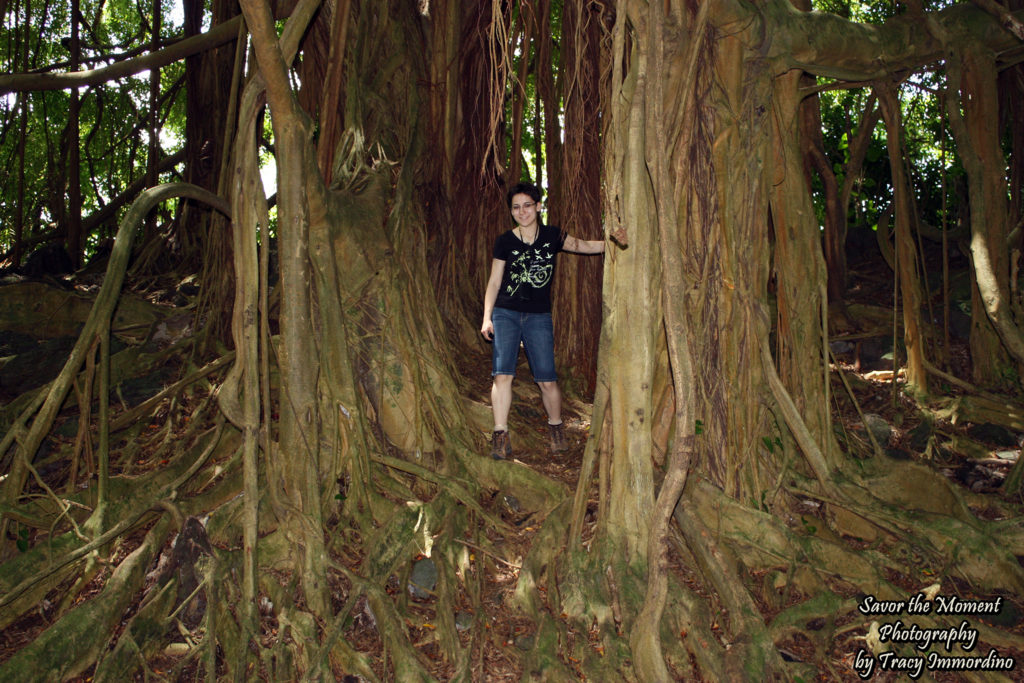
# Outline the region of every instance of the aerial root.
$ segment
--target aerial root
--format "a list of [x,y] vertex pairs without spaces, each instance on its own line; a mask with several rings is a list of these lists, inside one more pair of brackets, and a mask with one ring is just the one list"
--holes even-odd
[[[533,646],[523,657],[524,672],[544,671],[545,680],[556,681],[577,681],[577,676],[564,663],[559,656],[566,644],[564,626],[552,614],[561,614],[555,570],[558,558],[562,552],[573,500],[567,497],[551,513],[544,522],[522,565],[514,596],[515,604],[536,627]],[[547,587],[547,604],[543,603],[539,597],[541,585]],[[596,603],[601,600],[594,595]]]
[[[821,576],[841,575],[866,592],[877,594],[883,591],[879,563],[885,568],[884,558],[868,552],[854,552],[835,542],[810,534],[797,534],[772,514],[752,509],[723,494],[719,489],[704,483],[693,489],[693,503],[704,527],[717,530],[719,535],[733,547],[742,548],[747,566],[751,568],[768,568],[781,565],[794,567],[788,581],[798,581],[801,591],[810,594],[825,588]],[[804,532],[818,531],[804,524]]]
[[[942,503],[941,494],[948,485],[943,479],[934,491],[928,485],[930,471],[919,468],[911,479],[894,473],[892,481],[909,481],[926,493],[924,504],[948,508],[955,503],[956,510],[948,511],[914,509],[914,502],[876,480],[868,490],[848,485],[846,500],[839,504],[820,498],[826,507],[823,520],[813,516],[802,522],[805,533],[798,533],[771,515],[747,508],[708,486],[700,486],[694,495],[710,527],[719,529],[724,536],[757,554],[762,567],[791,563],[812,570],[804,575],[811,583],[802,587],[808,594],[824,587],[815,585],[814,576],[843,575],[846,581],[865,593],[883,597],[893,590],[882,578],[881,571],[890,570],[909,576],[916,576],[923,568],[932,570],[932,576],[951,570],[981,590],[1009,590],[1019,594],[1024,586],[1024,573],[998,532],[1001,526],[975,519],[961,502]],[[877,533],[876,542],[885,546],[910,548],[906,558],[876,550],[852,551],[841,540],[841,536],[849,534],[852,527],[844,523],[839,511],[855,516],[864,533]],[[792,493],[807,494],[794,489]]]
[[[147,534],[142,544],[119,564],[107,582],[101,594],[75,607],[0,667],[0,680],[65,680],[81,673],[94,663],[106,645],[110,634],[116,631],[126,608],[141,588],[146,575],[146,570],[170,533],[172,522],[169,515],[163,515]],[[67,657],[52,657],[53,652],[67,653]]]
[[565,486],[539,474],[527,466],[515,462],[491,460],[472,453],[460,453],[460,463],[465,467],[470,479],[478,482],[481,487],[514,495],[523,511],[536,513],[541,516],[547,515],[571,494]]
[[468,481],[451,476],[440,475],[422,466],[392,457],[381,455],[372,455],[373,460],[390,468],[409,473],[442,489],[465,506],[478,514],[495,529],[504,532],[508,532],[512,530],[510,526],[499,518],[484,510],[475,497],[475,486]]
[[361,597],[365,596],[364,581],[345,567],[332,563],[331,568],[346,577],[352,587],[343,606],[331,619],[329,626],[325,629],[319,643],[319,648],[310,659],[310,667],[306,676],[306,680],[330,680],[330,662],[339,667],[342,671],[356,673],[370,681],[376,681],[377,677],[373,672],[367,657],[353,648],[342,636],[342,632],[353,619],[355,609]]
[[111,651],[97,662],[94,678],[95,683],[114,683],[127,680],[137,671],[140,665],[144,667],[164,639],[169,618],[174,608],[177,584],[174,580],[161,587],[157,587],[147,595],[139,610],[128,622]]
[[[39,568],[48,566],[54,556],[61,557],[79,547],[82,542],[76,535],[67,533],[53,539],[45,546],[31,548],[1,565],[0,566],[0,595],[6,596],[0,606],[0,629],[5,629],[33,607],[42,603],[45,597],[58,586],[76,574],[80,568],[78,562],[68,562],[43,576],[39,576]],[[78,560],[84,561],[84,556]]]
[[907,543],[918,549],[940,572],[953,571],[981,591],[1008,590],[1016,594],[1024,593],[1024,572],[1014,554],[1014,544],[1002,534],[1006,524],[988,522],[977,518],[966,504],[961,494],[946,478],[926,467],[909,463],[892,463],[884,476],[865,480],[862,487],[848,487],[848,500],[841,505],[854,514],[883,530],[897,542]]
[[[921,589],[952,576],[964,580],[980,592],[1021,594],[1021,571],[1014,555],[1022,530],[1013,520],[993,523],[977,519],[954,492],[943,495],[949,484],[935,473],[915,471],[911,479],[899,466],[885,485],[874,479],[864,486],[843,485],[846,494],[842,502],[833,502],[819,492],[812,495],[791,485],[786,488],[795,498],[789,524],[777,516],[745,506],[703,481],[690,488],[689,508],[677,510],[676,519],[704,577],[713,586],[728,616],[728,634],[734,654],[738,644],[752,648],[745,635],[761,630],[769,634],[763,645],[780,643],[798,632],[815,645],[818,664],[828,665],[824,655],[837,633],[836,621],[856,612],[858,601],[852,596],[869,594],[883,600],[907,598],[907,589],[890,581],[893,574],[920,583]],[[763,596],[768,602],[780,588],[801,601],[783,609],[765,627],[741,576],[766,569]],[[1004,649],[1021,649],[1024,638],[972,621],[983,641]],[[772,659],[755,657],[749,654],[734,657],[746,666],[745,676],[766,674]],[[873,548],[855,550],[843,539],[853,527],[870,533]],[[910,480],[929,500],[914,502],[896,483]],[[938,617],[926,617],[923,626],[940,627],[956,624]],[[800,513],[801,499],[815,504],[805,518]],[[821,618],[826,627],[812,632],[805,625]],[[854,527],[844,521],[840,511],[859,520]],[[782,665],[790,670],[799,664],[788,662]],[[701,662],[702,669],[715,665]],[[743,557],[742,566],[733,556]]]
[[[662,623],[662,647],[666,662],[685,680],[696,679],[698,670],[705,680],[727,681],[725,666],[726,652],[711,629],[716,620],[708,600],[694,592],[674,575],[670,573],[668,591]],[[678,533],[674,542],[682,542]]]
[[413,682],[418,681],[434,681],[420,659],[420,655],[413,646],[405,627],[404,621],[394,602],[380,586],[367,583],[365,587],[368,602],[376,619],[377,631],[390,658],[396,680]]
[[769,680],[783,669],[783,661],[777,652],[755,602],[742,581],[740,564],[729,546],[718,541],[718,536],[710,530],[715,527],[702,521],[705,517],[686,505],[679,505],[674,515],[687,545],[704,577],[711,583],[729,616],[731,639],[731,653],[724,663],[726,678],[732,680]]

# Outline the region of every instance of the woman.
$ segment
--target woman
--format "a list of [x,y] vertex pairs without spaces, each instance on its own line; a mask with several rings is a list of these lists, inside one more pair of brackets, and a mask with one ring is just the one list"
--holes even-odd
[[511,444],[508,428],[508,418],[512,397],[512,381],[515,374],[520,343],[525,348],[532,375],[541,390],[542,401],[548,416],[550,450],[554,453],[566,450],[567,444],[561,414],[561,397],[554,365],[553,334],[550,293],[558,251],[567,251],[585,254],[604,253],[604,240],[580,240],[563,232],[559,228],[543,225],[539,217],[541,192],[534,184],[521,183],[512,187],[508,194],[508,204],[516,227],[497,237],[494,246],[491,273],[485,290],[482,335],[493,342],[492,388],[491,395],[494,423],[491,456],[499,460],[511,456]]

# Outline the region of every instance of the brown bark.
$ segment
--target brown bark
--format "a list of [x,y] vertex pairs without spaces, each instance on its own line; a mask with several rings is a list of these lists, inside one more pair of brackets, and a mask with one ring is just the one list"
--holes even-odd
[[[184,179],[220,195],[228,195],[231,141],[235,134],[242,65],[243,41],[228,42],[185,59],[186,109]],[[201,299],[198,307],[208,317],[207,336],[209,343],[226,338],[231,301],[233,297],[231,232],[225,219],[221,216],[201,211],[189,203],[184,203],[176,218],[174,227],[182,259],[188,262],[201,261]],[[185,34],[188,39],[200,33],[205,4],[197,0],[189,0],[185,5]],[[217,1],[212,6],[211,29],[232,21],[239,11],[236,3]],[[208,93],[219,93],[215,98]]]
[[333,165],[338,144],[341,137],[343,118],[340,114],[343,101],[343,95],[345,55],[349,30],[349,19],[352,12],[352,0],[342,0],[334,5],[331,20],[331,29],[328,59],[321,104],[319,110],[322,124],[318,144],[318,166],[326,184],[330,185],[333,175]]
[[[847,269],[845,243],[847,231],[847,207],[840,202],[839,186],[831,165],[825,153],[821,132],[820,103],[816,95],[805,99],[800,106],[801,116],[800,136],[805,166],[817,172],[822,182],[824,195],[825,219],[822,237],[827,275],[828,300],[831,305],[841,310],[846,294]],[[805,87],[811,80],[805,77],[800,80]]]
[[953,97],[947,99],[949,119],[961,159],[967,172],[971,212],[971,233],[970,248],[976,293],[972,295],[971,351],[976,382],[998,386],[1005,383],[1019,384],[1020,370],[1010,370],[991,331],[995,331],[1004,349],[1015,361],[1018,367],[1024,362],[1024,336],[1012,313],[1009,298],[1009,262],[1006,244],[1009,231],[1006,181],[1003,173],[992,173],[991,168],[1004,168],[1003,156],[999,136],[995,61],[990,46],[970,43],[948,58],[948,70]]
[[[799,88],[804,80],[800,72],[795,71],[775,79],[772,101],[775,109],[772,118],[771,171],[772,175],[770,207],[774,234],[774,271],[776,279],[777,310],[776,359],[778,372],[811,433],[828,455],[835,455],[830,428],[827,373],[827,355],[823,347],[828,330],[823,329],[821,310],[830,303],[821,299],[826,275],[819,230],[807,182],[802,172],[804,156],[798,152],[813,143],[806,140],[806,103],[801,104]],[[831,218],[835,229],[845,231],[845,206],[842,221],[836,215],[839,211],[837,188],[833,187],[833,194],[825,202],[834,202]],[[836,274],[829,270],[829,283]]]
[[697,118],[693,150],[687,150],[673,163],[690,165],[694,188],[688,198],[690,219],[682,243],[689,245],[684,260],[698,289],[690,294],[690,315],[695,322],[695,365],[698,403],[694,414],[704,425],[693,467],[730,495],[744,499],[765,488],[762,479],[774,465],[757,457],[763,435],[772,433],[764,404],[752,404],[747,398],[763,394],[765,386],[757,350],[758,340],[767,335],[769,322],[764,315],[768,269],[768,178],[764,172],[770,155],[768,107],[770,102],[768,65],[748,58],[760,43],[755,34],[715,35],[715,49],[699,67],[707,74],[700,80],[704,112]]
[[[701,26],[684,3],[672,3],[664,21],[651,3],[620,3],[617,15],[632,27],[629,44],[617,35],[612,79],[628,63],[627,79],[612,86],[612,101],[625,104],[610,111],[615,133],[609,168],[609,211],[614,217],[613,239],[628,248],[609,253],[605,285],[606,312],[599,377],[607,376],[609,396],[603,419],[609,425],[608,505],[599,509],[603,518],[598,537],[612,541],[613,552],[627,551],[616,565],[616,582],[627,586],[631,579],[621,564],[634,561],[649,571],[649,598],[632,639],[635,648],[657,642],[651,623],[661,599],[661,576],[650,551],[632,552],[634,542],[619,536],[627,523],[635,539],[652,540],[661,534],[641,476],[651,468],[651,391],[655,371],[665,363],[642,321],[649,318],[669,334],[679,334],[678,322],[690,321],[685,340],[666,340],[672,367],[677,419],[693,423],[673,426],[681,454],[689,448],[689,434],[694,434],[691,471],[742,500],[756,497],[777,464],[759,456],[758,445],[769,423],[762,403],[742,399],[766,392],[757,342],[768,334],[763,312],[767,274],[767,177],[763,171],[768,151],[769,74],[764,63],[747,58],[759,50],[757,34],[733,27],[721,33]],[[707,560],[706,570],[733,614],[735,667],[726,678],[739,674],[740,665],[769,675],[777,665],[755,616],[748,618],[750,598],[734,588],[738,567],[715,550],[708,553],[699,523],[684,530],[688,545]],[[672,264],[673,254],[662,254],[673,274],[651,266],[642,256],[665,230],[679,235],[661,246],[682,245],[681,263]],[[680,278],[662,303],[664,310],[625,304],[624,280],[630,283],[629,301],[651,300],[643,291],[663,278]],[[655,653],[634,651],[647,680],[664,680],[666,671]],[[672,457],[665,475],[665,506],[685,469],[685,458]],[[661,37],[665,26],[685,27],[674,42]],[[685,363],[680,344],[689,343],[693,362]],[[633,335],[628,351],[621,348],[626,334]],[[707,49],[686,46],[706,39]],[[675,322],[667,307],[678,306]],[[631,393],[645,379],[651,384]]]
[[602,473],[600,534],[617,550],[624,565],[645,567],[648,548],[649,517],[654,503],[654,476],[649,447],[653,402],[649,388],[653,386],[661,326],[660,267],[657,251],[656,211],[654,207],[654,193],[644,162],[649,142],[640,134],[646,119],[645,103],[650,99],[650,89],[658,89],[647,80],[648,52],[630,55],[634,62],[621,88],[621,97],[612,115],[619,123],[609,142],[608,170],[616,176],[618,185],[608,199],[622,211],[618,221],[627,221],[630,249],[610,248],[605,257],[606,278],[603,299],[609,309],[603,320],[600,353],[606,364],[598,379],[606,384],[597,391],[607,392],[608,402],[603,425],[594,425],[611,457]]
[[[565,95],[565,140],[562,150],[560,200],[561,228],[582,239],[593,240],[604,237],[601,177],[601,158],[603,151],[601,76],[606,69],[608,54],[600,49],[606,23],[612,20],[610,14],[580,0],[572,0],[563,6],[562,82]],[[553,294],[555,305],[557,362],[582,380],[588,394],[593,394],[596,378],[597,351],[601,325],[601,293],[603,286],[603,265],[599,259],[563,254],[560,258],[558,279]]]
[[[847,268],[845,244],[847,232],[847,205],[842,202],[836,177],[825,151],[822,130],[820,100],[816,93],[803,99],[800,105],[799,138],[809,185],[812,168],[822,181],[825,216],[822,235],[822,241],[827,278],[828,302],[835,312],[843,314],[847,283]],[[814,80],[808,73],[800,77],[799,89],[813,86]],[[811,3],[806,0],[798,0],[793,4],[798,10],[811,11]]]
[[[461,20],[457,62],[451,66],[459,87],[452,86],[454,102],[452,108],[454,138],[450,144],[453,151],[450,205],[450,219],[434,222],[442,239],[431,241],[430,248],[438,266],[433,275],[442,313],[460,329],[469,330],[472,335],[466,343],[481,343],[475,333],[479,323],[482,295],[490,270],[491,252],[495,238],[511,226],[505,195],[504,178],[500,172],[492,142],[490,122],[504,110],[503,98],[488,97],[491,77],[501,69],[490,49],[488,37],[489,23],[503,20],[491,15],[493,2],[471,3]],[[443,211],[443,202],[431,201],[429,209],[431,213]]]
[[[691,288],[684,271],[676,207],[667,202],[659,203],[659,250],[661,258],[662,286],[661,296],[664,307],[664,326],[675,401],[674,419],[677,429],[665,470],[665,476],[651,512],[647,554],[647,585],[644,600],[630,634],[630,646],[636,657],[636,667],[639,681],[668,681],[669,672],[662,655],[661,624],[668,592],[668,548],[669,526],[686,482],[694,449],[695,425],[693,418],[694,397],[690,323],[684,303],[677,299],[677,293]],[[709,6],[706,2],[693,24],[692,37],[682,58],[684,69],[682,79],[683,103],[679,107],[683,120],[692,118],[697,107],[692,96],[696,74],[693,66],[704,46]],[[669,155],[657,142],[666,138],[663,98],[654,96],[646,124],[655,143],[647,148],[655,187],[669,187],[672,183],[669,177]],[[659,35],[665,22],[657,3],[651,3],[649,16],[652,27],[657,27],[651,37],[652,70],[657,73],[663,70],[661,51],[665,35]],[[673,180],[684,188],[690,185],[686,176]],[[681,148],[686,149],[691,141],[684,133]]]
[[[235,66],[235,40],[228,40],[215,47],[211,47],[185,58],[186,100],[185,154],[186,159],[184,176],[186,181],[214,192],[220,187],[221,165],[228,142],[232,138],[233,124],[230,120],[229,106],[237,97],[237,90],[233,91],[233,73]],[[186,0],[185,5],[185,39],[203,36],[200,32],[205,4],[198,0]],[[229,23],[238,33],[237,4],[219,1],[213,4],[211,19],[211,31]],[[217,97],[211,97],[208,93],[217,93]],[[195,231],[202,235],[201,228]]]
[[[286,518],[279,520],[287,537],[295,544],[298,556],[295,560],[305,598],[314,614],[327,614],[325,553],[323,544],[319,474],[319,412],[316,392],[319,369],[313,329],[312,291],[309,252],[309,192],[319,192],[322,187],[312,155],[307,118],[303,115],[291,90],[286,66],[268,4],[259,0],[245,0],[240,4],[253,38],[253,48],[264,79],[273,123],[278,174],[278,196],[281,284],[281,345],[278,351],[281,379],[280,451],[270,456],[268,479],[281,499],[288,502]],[[303,3],[288,21],[293,36],[303,33],[317,3]]]
[[896,272],[899,283],[905,349],[907,356],[907,387],[925,397],[928,393],[928,385],[925,367],[923,327],[921,320],[922,297],[917,252],[911,230],[912,223],[915,219],[912,192],[906,172],[903,154],[901,116],[895,86],[884,84],[875,88],[885,121],[892,179],[894,191],[894,207]]

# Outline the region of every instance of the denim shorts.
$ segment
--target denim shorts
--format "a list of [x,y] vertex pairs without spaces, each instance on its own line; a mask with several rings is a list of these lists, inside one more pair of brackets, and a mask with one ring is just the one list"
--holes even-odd
[[515,375],[520,343],[524,346],[531,371],[535,382],[552,382],[557,381],[554,363],[553,325],[550,313],[526,313],[495,307],[492,313],[492,321],[494,329],[492,375]]

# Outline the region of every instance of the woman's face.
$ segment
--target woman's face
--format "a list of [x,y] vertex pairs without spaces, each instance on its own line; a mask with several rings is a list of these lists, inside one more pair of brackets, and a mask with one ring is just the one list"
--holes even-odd
[[519,226],[523,228],[529,228],[536,225],[539,208],[539,203],[535,202],[530,196],[524,193],[513,195],[511,209],[512,217]]

